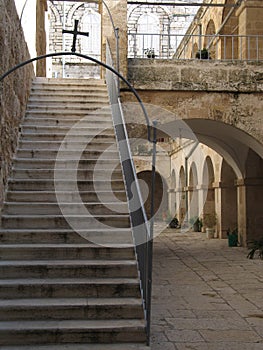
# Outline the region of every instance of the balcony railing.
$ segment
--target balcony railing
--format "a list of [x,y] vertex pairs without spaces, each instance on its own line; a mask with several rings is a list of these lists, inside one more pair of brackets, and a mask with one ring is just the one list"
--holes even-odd
[[197,59],[230,60],[253,61],[263,61],[263,35],[207,35],[177,34],[177,35],[141,33],[128,33],[128,58],[145,58],[170,59]]

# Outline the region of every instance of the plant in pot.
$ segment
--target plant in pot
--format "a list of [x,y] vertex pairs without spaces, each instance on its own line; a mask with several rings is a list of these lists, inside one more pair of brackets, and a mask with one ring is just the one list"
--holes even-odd
[[147,58],[155,58],[156,57],[155,53],[154,48],[147,48],[145,51],[145,56],[146,54]]
[[206,228],[206,235],[209,239],[214,237],[214,232],[215,232],[214,228],[216,224],[216,214],[214,213],[205,213],[203,216],[203,223]]
[[203,49],[197,52],[196,54],[196,58],[201,59],[211,59],[211,57],[209,51],[205,48],[203,48]]
[[189,222],[191,226],[192,227],[194,232],[201,232],[202,226],[202,220],[197,216],[193,216],[195,217],[190,218]]

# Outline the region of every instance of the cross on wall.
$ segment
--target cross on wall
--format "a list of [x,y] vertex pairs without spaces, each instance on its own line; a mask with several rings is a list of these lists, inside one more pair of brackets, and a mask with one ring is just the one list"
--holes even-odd
[[73,31],[67,30],[62,29],[64,30],[62,30],[62,34],[66,34],[65,33],[69,34],[73,34],[73,43],[72,45],[71,52],[76,52],[76,43],[77,35],[81,35],[89,37],[89,33],[85,32],[78,31],[78,26],[79,20],[75,20],[74,29]]

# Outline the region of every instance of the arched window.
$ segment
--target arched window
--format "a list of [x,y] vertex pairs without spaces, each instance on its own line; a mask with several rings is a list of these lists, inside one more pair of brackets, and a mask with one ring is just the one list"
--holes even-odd
[[89,37],[82,36],[81,39],[81,53],[84,54],[89,55],[95,58],[100,59],[101,51],[101,21],[100,14],[95,12],[95,11],[90,10],[87,14],[84,15],[82,22],[82,30],[83,32],[87,32],[89,33]]
[[145,51],[148,49],[153,49],[156,56],[157,55],[159,54],[159,33],[160,31],[159,26],[159,22],[158,17],[152,14],[144,14],[142,15],[141,15],[138,21],[137,33],[139,34],[138,37],[139,42],[137,55],[142,56],[140,57],[145,57]]

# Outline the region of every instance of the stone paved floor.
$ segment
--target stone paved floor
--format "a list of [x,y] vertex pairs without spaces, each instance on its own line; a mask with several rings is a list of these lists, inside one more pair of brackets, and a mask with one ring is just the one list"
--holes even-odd
[[165,229],[162,234],[155,239],[154,247],[152,318],[152,337],[151,350],[263,350],[263,261],[257,257],[252,260],[246,259],[247,249],[238,247],[229,248],[226,240],[206,239],[204,233],[179,233],[171,229]]

